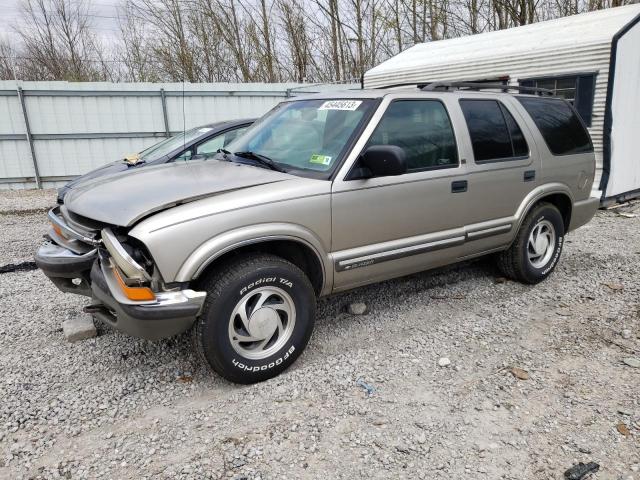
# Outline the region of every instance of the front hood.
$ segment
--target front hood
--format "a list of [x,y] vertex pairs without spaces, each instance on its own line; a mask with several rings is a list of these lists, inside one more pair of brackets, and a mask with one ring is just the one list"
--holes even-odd
[[132,170],[84,182],[68,192],[64,200],[66,208],[74,213],[97,221],[120,226],[130,226],[149,214],[192,201],[224,192],[288,180],[294,178],[287,174],[252,166],[214,160],[179,162],[157,165],[151,165],[141,169]]
[[124,161],[120,160],[118,161],[109,163],[78,177],[77,177],[70,181],[58,190],[58,197],[61,201],[69,190],[75,188],[80,184],[96,178],[105,176],[110,174],[128,170],[130,168]]

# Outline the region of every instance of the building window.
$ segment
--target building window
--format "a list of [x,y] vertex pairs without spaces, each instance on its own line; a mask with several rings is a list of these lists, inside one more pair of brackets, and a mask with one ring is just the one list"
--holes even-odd
[[566,76],[543,77],[528,79],[524,79],[519,82],[521,86],[544,88],[553,91],[555,96],[566,99],[575,107],[585,124],[589,127],[592,125],[592,118],[593,102],[595,90],[595,73]]
[[554,78],[534,80],[534,86],[540,88],[548,89],[553,91],[555,96],[566,99],[571,103],[574,104],[577,84],[577,77],[563,77],[561,78]]

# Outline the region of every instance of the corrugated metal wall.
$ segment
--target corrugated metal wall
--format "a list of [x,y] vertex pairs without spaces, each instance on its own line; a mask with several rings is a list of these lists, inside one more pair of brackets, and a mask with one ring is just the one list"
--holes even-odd
[[438,65],[437,67],[415,67],[411,69],[398,69],[398,71],[378,74],[371,72],[365,75],[365,86],[369,88],[398,83],[442,81],[468,81],[501,77],[509,77],[509,84],[517,85],[519,79],[567,74],[597,72],[592,123],[590,130],[596,153],[598,170],[594,188],[598,187],[602,166],[602,137],[611,45],[611,41],[582,44],[579,48],[571,49],[545,50],[539,52],[505,56],[496,56],[490,60],[480,59],[470,59],[465,62]]
[[[103,164],[120,158],[127,153],[139,151],[165,137],[168,130],[174,132],[219,120],[258,117],[288,95],[289,88],[300,89],[301,84],[184,84],[178,83],[156,84],[143,83],[137,84],[0,81],[0,188],[35,188],[35,169],[28,140],[24,116],[18,91],[21,87],[40,176],[45,186],[57,186],[70,177],[82,174]],[[166,109],[167,126],[162,108]]]

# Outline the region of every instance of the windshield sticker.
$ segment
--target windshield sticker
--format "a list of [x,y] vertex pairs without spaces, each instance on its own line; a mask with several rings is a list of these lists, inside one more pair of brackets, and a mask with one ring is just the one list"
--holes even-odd
[[330,165],[332,157],[330,156],[315,154],[313,154],[308,162],[312,163],[326,165]]
[[319,110],[342,110],[353,111],[357,109],[362,102],[363,101],[351,100],[331,100],[323,103],[319,108]]
[[212,129],[213,128],[208,128],[204,127],[206,128],[201,128],[197,131],[200,133],[207,133],[211,131]]

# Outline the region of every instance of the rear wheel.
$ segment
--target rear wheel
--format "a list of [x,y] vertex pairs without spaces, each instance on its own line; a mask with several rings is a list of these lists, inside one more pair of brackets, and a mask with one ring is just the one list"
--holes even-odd
[[313,330],[315,311],[315,293],[306,275],[295,265],[277,256],[266,254],[249,254],[227,263],[205,281],[207,296],[203,310],[195,329],[195,344],[202,358],[219,374],[230,381],[247,384],[262,381],[276,376],[292,364],[305,348]]
[[564,238],[564,224],[563,219],[557,207],[549,203],[543,202],[535,206],[525,218],[513,243],[508,250],[500,253],[498,257],[498,265],[500,269],[507,277],[524,283],[533,284],[538,283],[548,277],[555,268],[560,257]]

